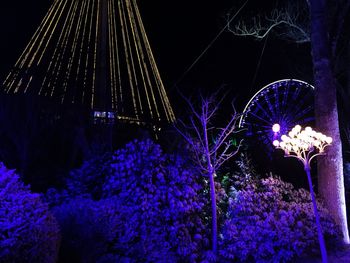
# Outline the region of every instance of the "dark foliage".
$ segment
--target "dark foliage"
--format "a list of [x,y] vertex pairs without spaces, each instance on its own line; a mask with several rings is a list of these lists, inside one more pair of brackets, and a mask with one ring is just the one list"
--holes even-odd
[[70,262],[99,262],[100,259],[109,255],[109,251],[115,240],[119,237],[122,232],[122,222],[119,217],[118,204],[117,200],[108,199],[104,200],[96,201],[89,199],[77,197],[61,204],[53,208],[53,212],[61,227],[62,237],[62,245],[61,245],[59,262],[69,263]]
[[62,185],[64,176],[71,169],[81,164],[82,159],[88,155],[88,137],[86,124],[88,123],[88,114],[83,114],[81,109],[72,105],[58,105],[48,99],[37,96],[29,95],[22,95],[12,96],[0,93],[0,120],[4,125],[0,125],[0,159],[5,162],[8,167],[15,168],[22,177],[25,182],[30,184],[32,189],[38,192],[45,191],[49,187]]
[[47,204],[43,203],[39,195],[31,193],[28,187],[19,181],[19,177],[12,171],[7,169],[0,162],[0,262],[8,263],[9,262],[21,262],[52,263],[56,262],[60,243],[60,236],[57,222],[49,211]]
[[84,162],[81,168],[71,171],[66,181],[67,189],[70,195],[75,196],[83,196],[98,200],[102,198],[103,192],[102,186],[105,181],[111,170],[111,162],[113,159],[113,154],[109,153],[106,153],[98,157],[93,158],[88,161]]

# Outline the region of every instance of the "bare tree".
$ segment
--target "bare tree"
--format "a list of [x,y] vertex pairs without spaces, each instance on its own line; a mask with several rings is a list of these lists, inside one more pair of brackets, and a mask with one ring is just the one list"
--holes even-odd
[[334,67],[336,63],[336,57],[339,39],[345,29],[345,18],[349,16],[350,8],[350,0],[306,0],[297,5],[294,2],[283,9],[275,9],[270,16],[259,17],[254,19],[249,23],[242,21],[234,26],[229,27],[230,31],[236,35],[241,36],[251,36],[257,39],[262,39],[272,32],[286,40],[293,41],[299,43],[310,41],[315,83],[315,113],[317,128],[322,132],[329,135],[333,138],[333,145],[329,148],[328,157],[318,162],[318,189],[320,194],[324,199],[327,206],[337,223],[342,227],[343,239],[346,244],[350,243],[349,238],[347,222],[344,185],[343,166],[342,145],[339,128],[337,98],[337,86],[336,73]]
[[229,115],[230,117],[226,125],[220,128],[215,126],[213,123],[217,116],[216,116],[222,100],[218,101],[217,99],[217,93],[207,98],[203,98],[201,95],[200,107],[197,111],[193,104],[189,99],[185,98],[187,103],[190,108],[189,120],[187,125],[184,121],[178,120],[177,124],[175,127],[189,145],[193,152],[194,160],[201,170],[203,174],[209,178],[212,218],[212,250],[215,255],[217,251],[217,239],[218,235],[217,224],[217,210],[215,186],[215,179],[217,170],[227,161],[237,154],[241,145],[241,141],[237,146],[232,141],[234,134],[238,132],[237,128],[237,124],[239,116],[233,107],[232,113]]

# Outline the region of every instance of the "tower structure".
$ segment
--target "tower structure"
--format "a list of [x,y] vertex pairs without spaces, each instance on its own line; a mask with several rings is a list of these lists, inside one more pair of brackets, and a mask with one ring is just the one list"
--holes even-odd
[[55,0],[35,33],[13,68],[3,83],[4,92],[11,94],[19,93],[44,96],[52,98],[61,103],[71,103],[84,105],[94,112],[94,118],[104,118],[140,124],[151,123],[173,122],[175,118],[153,56],[137,4],[135,0]]

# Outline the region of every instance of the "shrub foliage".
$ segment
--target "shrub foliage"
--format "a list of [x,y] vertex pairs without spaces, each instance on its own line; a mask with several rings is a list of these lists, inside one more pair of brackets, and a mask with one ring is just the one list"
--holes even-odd
[[[94,160],[90,163],[85,163],[82,169],[74,171],[75,176],[68,180],[68,193],[63,194],[64,198],[58,198],[56,191],[50,191],[51,200],[57,204],[62,203],[54,209],[61,226],[64,240],[66,248],[63,254],[70,250],[79,251],[75,258],[82,258],[85,251],[91,250],[89,243],[96,239],[96,235],[101,237],[98,247],[106,247],[88,258],[104,259],[114,262],[191,262],[198,261],[204,246],[208,244],[204,225],[200,216],[204,204],[201,196],[202,186],[199,174],[192,168],[190,164],[178,155],[171,155],[163,153],[160,146],[149,140],[144,141],[134,141],[112,154],[102,157],[104,161]],[[81,248],[73,248],[77,243]],[[92,236],[85,233],[88,229]],[[83,243],[77,240],[86,240]],[[72,228],[75,232],[72,236]]]
[[97,262],[109,253],[109,247],[121,232],[120,225],[122,223],[119,219],[119,213],[117,209],[116,200],[109,199],[97,201],[86,198],[76,197],[53,208],[53,212],[60,224],[62,233],[62,243],[60,251],[60,262]]
[[[131,142],[122,149],[87,162],[80,169],[73,171],[67,181],[67,189],[63,191],[51,190],[46,195],[61,226],[63,243],[60,258],[64,262],[236,262],[288,262],[307,253],[318,253],[317,231],[309,192],[303,189],[297,189],[275,176],[260,178],[251,167],[250,159],[244,158],[238,162],[238,173],[233,174],[218,175],[216,186],[220,233],[219,254],[216,255],[209,250],[210,220],[207,180],[182,156],[163,153],[160,146],[149,140]],[[318,203],[324,233],[327,241],[336,240],[339,232],[321,202]]]
[[[278,177],[270,175],[269,177],[262,179],[247,178],[247,176],[238,177],[236,181],[236,188],[232,188],[230,193],[227,217],[222,230],[223,238],[221,243],[222,247],[221,254],[226,260],[234,260],[238,262],[287,262],[297,257],[301,257],[307,252],[309,255],[313,253],[318,253],[319,247],[317,236],[317,230],[311,200],[310,193],[303,189],[295,189],[290,183],[284,182]],[[336,240],[339,234],[336,226],[321,202],[317,203],[321,217],[321,221],[323,230],[326,240]]]
[[57,258],[60,240],[59,228],[55,219],[49,211],[47,205],[41,199],[39,195],[30,192],[29,187],[20,182],[18,175],[13,171],[8,169],[0,162],[0,262],[32,262],[45,263],[56,262]]

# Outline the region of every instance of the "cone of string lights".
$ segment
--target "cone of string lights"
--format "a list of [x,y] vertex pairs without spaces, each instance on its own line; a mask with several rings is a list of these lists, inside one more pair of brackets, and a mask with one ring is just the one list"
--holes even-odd
[[318,213],[315,196],[313,189],[310,171],[311,169],[310,163],[313,158],[320,155],[325,155],[325,148],[332,143],[332,138],[325,135],[312,129],[311,127],[306,127],[303,131],[301,125],[297,125],[286,135],[282,135],[280,140],[274,140],[273,145],[277,148],[282,149],[285,153],[285,157],[293,157],[299,160],[304,165],[304,169],[307,175],[313,207],[314,213],[315,215],[319,241],[323,263],[327,263],[327,253],[324,239],[321,227],[319,214]]
[[94,119],[99,122],[113,122],[130,123],[139,125],[162,124],[168,124],[174,122],[175,116],[157,66],[136,0],[54,0],[49,10],[18,60],[0,87],[6,94],[45,97],[58,104],[68,105],[73,104],[92,112]]

